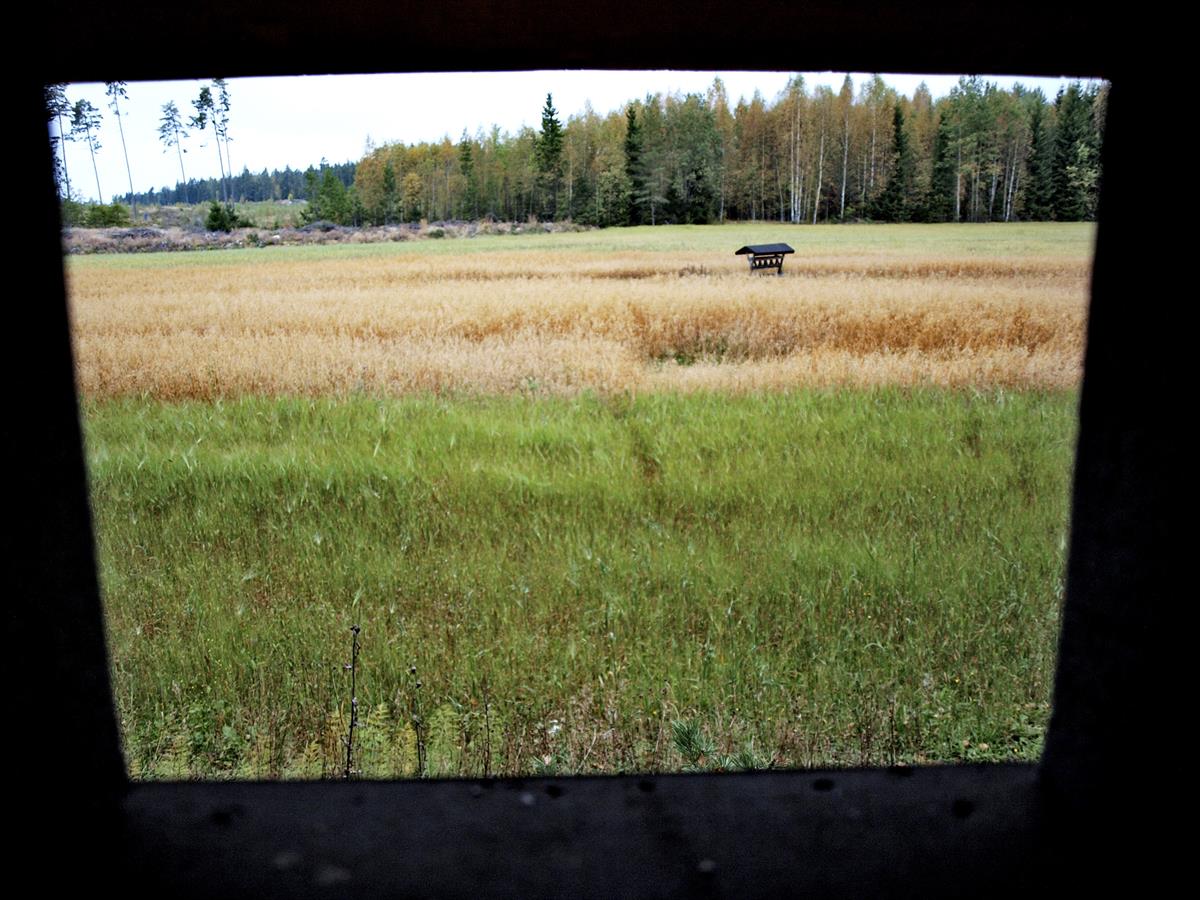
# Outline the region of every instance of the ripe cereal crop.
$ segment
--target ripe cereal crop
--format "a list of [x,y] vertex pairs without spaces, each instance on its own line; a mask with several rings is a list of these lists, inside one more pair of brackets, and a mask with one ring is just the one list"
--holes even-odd
[[548,235],[542,248],[507,250],[504,238],[481,238],[487,249],[458,255],[404,247],[368,255],[296,252],[290,248],[175,255],[164,264],[130,265],[125,258],[90,258],[70,267],[70,286],[79,379],[85,397],[147,396],[171,400],[240,396],[455,393],[492,395],[532,390],[552,394],[714,390],[737,392],[815,387],[918,386],[1062,389],[1076,386],[1080,375],[1088,267],[1086,241],[1070,256],[952,254],[937,244],[902,254],[868,245],[857,253],[799,253],[785,264],[784,277],[749,276],[741,259],[707,250],[632,250],[556,249]]

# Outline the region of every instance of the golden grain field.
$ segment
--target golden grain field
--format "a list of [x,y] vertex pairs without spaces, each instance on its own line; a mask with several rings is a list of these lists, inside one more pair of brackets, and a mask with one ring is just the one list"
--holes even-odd
[[749,275],[742,258],[699,251],[666,252],[500,249],[493,252],[311,257],[278,250],[230,251],[263,254],[251,266],[212,254],[201,265],[73,265],[68,272],[79,383],[85,397],[145,395],[167,400],[242,395],[450,392],[469,393],[615,391],[750,391],[812,386],[918,385],[1069,389],[1079,383],[1090,261],[1083,255],[975,256],[935,249],[903,255],[868,248],[858,253],[797,254],[786,262],[784,277]]

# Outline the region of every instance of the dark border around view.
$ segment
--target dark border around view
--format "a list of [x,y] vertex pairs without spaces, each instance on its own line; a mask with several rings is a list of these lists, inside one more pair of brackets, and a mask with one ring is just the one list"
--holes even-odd
[[[35,12],[43,51],[16,80],[18,204],[36,223],[17,262],[31,269],[30,286],[13,293],[22,310],[21,361],[10,368],[17,408],[5,427],[14,459],[17,588],[6,605],[9,683],[19,698],[8,740],[9,774],[19,791],[8,812],[20,835],[15,868],[47,887],[79,879],[134,895],[252,897],[309,895],[576,896],[1008,895],[1052,883],[1059,890],[1115,887],[1118,879],[1168,879],[1173,847],[1165,819],[1172,786],[1134,772],[1140,760],[1169,753],[1185,706],[1172,671],[1184,630],[1167,616],[1172,511],[1182,506],[1180,439],[1163,415],[1179,381],[1181,335],[1135,300],[1185,272],[1179,240],[1145,224],[1136,123],[1161,122],[1166,93],[1121,55],[1141,37],[1170,27],[1139,11],[1118,27],[1065,3],[1016,0],[1002,8],[937,0],[912,7],[774,2],[754,12],[705,0],[666,0],[652,8],[600,0],[568,15],[547,0],[429,5],[216,0],[193,8],[133,0],[118,9],[53,2]],[[713,68],[728,68],[1100,75],[1112,81],[1077,451],[1067,592],[1051,726],[1040,765],[486,781],[229,784],[131,784],[125,775],[112,705],[69,340],[58,221],[40,85],[56,81],[360,71],[567,68]]]

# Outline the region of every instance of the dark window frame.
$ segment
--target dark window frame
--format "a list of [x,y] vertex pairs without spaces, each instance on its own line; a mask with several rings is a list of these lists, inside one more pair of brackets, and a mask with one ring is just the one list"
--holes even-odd
[[[1011,894],[1052,880],[1060,887],[1160,874],[1169,835],[1159,818],[1169,800],[1131,772],[1147,736],[1179,709],[1178,689],[1167,687],[1174,644],[1166,590],[1171,514],[1182,506],[1182,489],[1167,490],[1180,458],[1178,437],[1163,424],[1179,364],[1132,297],[1145,291],[1143,260],[1162,259],[1154,285],[1184,266],[1138,218],[1136,116],[1160,112],[1149,75],[1121,65],[1125,48],[1161,27],[1142,12],[1115,26],[1068,3],[1017,0],[1000,8],[933,0],[910,8],[825,1],[764,4],[765,24],[740,31],[741,10],[711,1],[664,0],[650,11],[616,0],[596,0],[568,14],[548,0],[463,0],[454,6],[219,0],[189,8],[132,0],[118,10],[57,0],[33,13],[46,53],[16,79],[18,202],[35,217],[23,263],[36,273],[37,297],[24,298],[20,339],[30,374],[12,387],[16,408],[7,426],[18,488],[9,518],[23,526],[14,554],[17,589],[7,603],[9,683],[22,689],[8,749],[23,836],[15,857],[52,882],[78,877],[177,896],[407,895],[718,896]],[[40,89],[47,82],[195,76],[357,71],[562,68],[710,68],[808,69],[1098,75],[1113,82],[1103,157],[1104,174],[1081,400],[1066,597],[1051,725],[1041,763],[813,772],[428,782],[133,784],[124,769],[112,704],[69,338],[59,230]]]

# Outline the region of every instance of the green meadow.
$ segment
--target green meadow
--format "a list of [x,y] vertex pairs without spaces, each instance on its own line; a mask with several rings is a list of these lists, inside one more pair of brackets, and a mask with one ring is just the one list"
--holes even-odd
[[[1048,718],[1062,590],[1077,393],[893,388],[763,393],[542,396],[258,397],[174,404],[148,398],[84,400],[83,417],[114,683],[129,768],[135,778],[341,776],[350,717],[351,625],[360,626],[354,768],[363,777],[623,772],[1037,759]],[[823,241],[834,228],[805,231]]]
[[553,254],[590,253],[601,255],[635,253],[653,255],[710,253],[716,261],[734,260],[732,254],[740,245],[786,241],[798,251],[784,268],[788,270],[806,257],[834,257],[893,256],[899,261],[918,256],[966,258],[1089,259],[1095,232],[1095,223],[861,224],[820,228],[803,225],[764,222],[711,225],[641,226],[546,234],[526,225],[520,233],[479,233],[473,236],[366,243],[324,244],[160,253],[70,255],[67,269],[173,268],[196,265],[221,265],[381,258],[416,255],[437,259],[522,250]]

